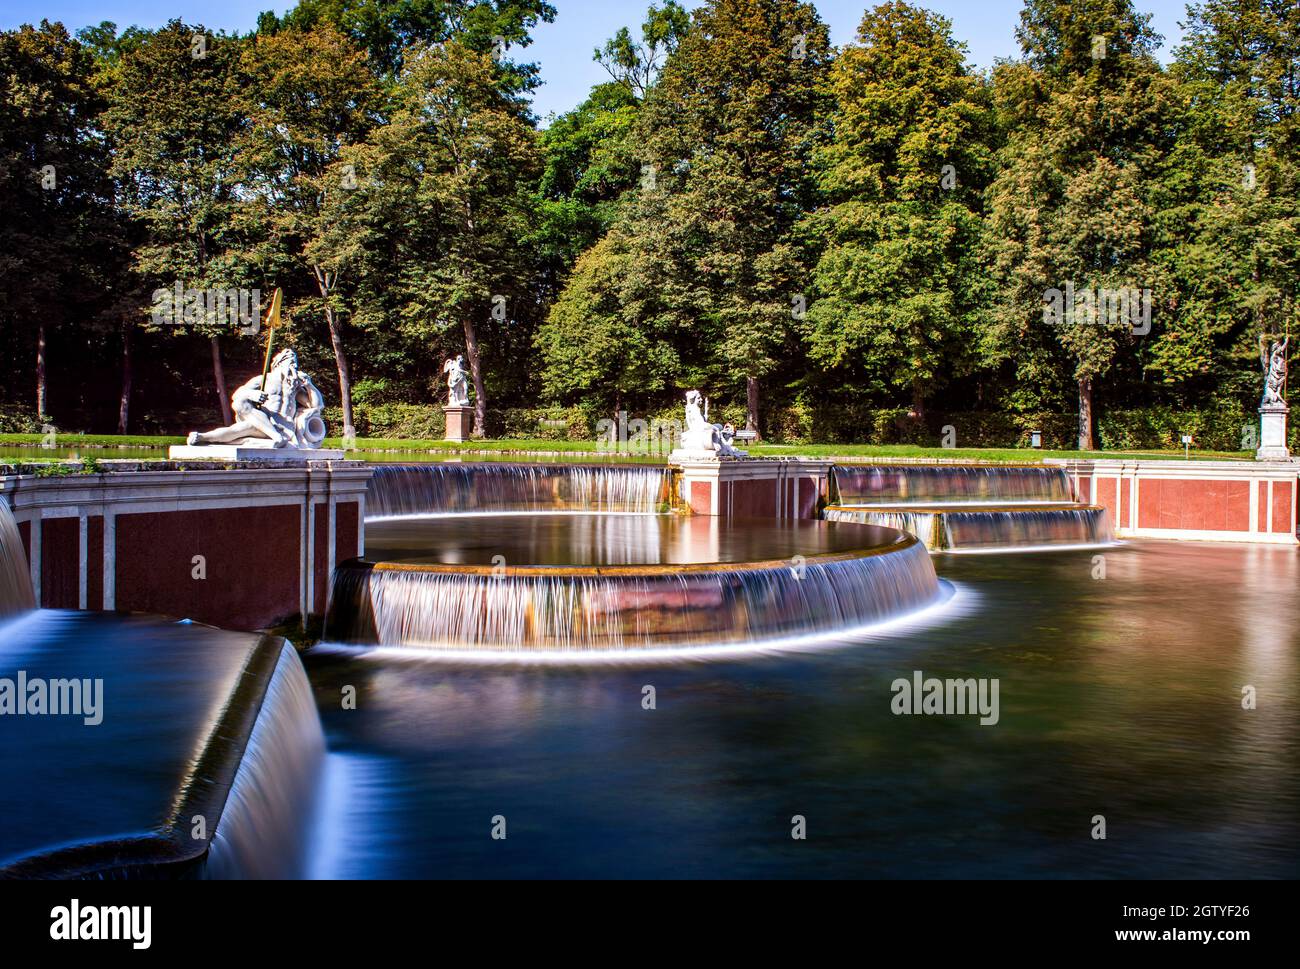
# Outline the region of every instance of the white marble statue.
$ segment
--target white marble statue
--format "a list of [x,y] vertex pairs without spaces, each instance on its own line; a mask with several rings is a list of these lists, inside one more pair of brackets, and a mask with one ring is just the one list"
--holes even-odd
[[299,370],[296,352],[286,348],[276,355],[263,385],[263,376],[255,376],[235,391],[231,403],[237,419],[233,425],[202,433],[193,432],[188,435],[187,446],[232,445],[247,447],[316,449],[327,434],[322,415],[324,398],[309,376]]
[[448,401],[448,406],[458,406],[463,407],[469,405],[468,386],[468,375],[465,369],[463,355],[458,355],[453,359],[445,360],[443,371],[447,376],[449,388]]
[[748,455],[733,446],[734,429],[729,425],[710,424],[701,408],[702,396],[696,389],[686,392],[686,403],[685,428],[681,440],[681,450],[688,452],[710,452],[718,457],[740,458]]
[[1276,405],[1285,403],[1282,395],[1287,375],[1286,351],[1289,340],[1289,336],[1282,341],[1274,341],[1271,346],[1266,371],[1265,387],[1261,403],[1263,405]]

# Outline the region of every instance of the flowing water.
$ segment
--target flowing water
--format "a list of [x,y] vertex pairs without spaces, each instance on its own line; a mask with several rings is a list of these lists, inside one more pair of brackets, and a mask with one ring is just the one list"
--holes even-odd
[[489,516],[468,521],[452,517],[419,521],[370,521],[367,526],[368,558],[383,564],[346,564],[336,571],[329,636],[351,643],[453,649],[573,652],[659,648],[696,644],[749,644],[781,637],[832,632],[894,618],[936,603],[943,594],[923,546],[890,529],[816,522],[651,516],[566,514]]
[[[331,631],[398,650],[317,649],[306,656],[310,682],[291,648],[279,654],[214,832],[205,877],[1297,877],[1300,865],[1300,558],[1294,548],[1142,542],[1096,551],[1056,550],[1033,556],[939,556],[868,525],[654,517],[668,485],[662,468],[564,468],[561,475],[473,465],[426,474],[394,468],[377,497],[390,517],[477,510],[470,518],[368,520],[367,545],[393,565],[345,565],[338,574]],[[27,569],[12,515],[0,507],[0,676],[104,680],[103,723],[64,716],[0,716],[0,868],[54,847],[157,837],[240,681],[256,637],[153,619],[32,609]],[[1012,474],[879,468],[841,480],[889,520],[952,547],[1036,543],[1070,514],[1097,538],[1107,534],[1051,468]],[[919,676],[996,683],[995,716],[899,714],[895,688]],[[566,662],[536,667],[518,653],[488,664],[428,653],[427,646],[558,650]],[[692,649],[656,654],[636,649],[684,642]],[[791,839],[793,817],[805,819],[807,839]],[[1097,815],[1106,817],[1107,839],[1092,838]],[[343,689],[356,690],[356,706],[342,709]]]
[[945,507],[896,509],[885,506],[832,506],[825,509],[824,516],[827,521],[866,523],[896,528],[917,535],[929,549],[939,551],[975,551],[1036,550],[1053,546],[1099,546],[1113,544],[1115,540],[1108,511],[1102,507],[1077,504],[1050,506],[1009,507],[956,505]]
[[[262,644],[261,637],[164,620],[84,612],[36,610],[25,555],[8,505],[0,498],[0,639],[0,807],[0,869],[14,864],[41,878],[65,873],[104,878],[188,866],[192,818],[172,816],[187,791],[207,792],[229,757],[239,758],[202,870],[210,878],[299,878],[308,872],[308,849],[324,757],[324,737],[303,666],[294,648],[284,643],[264,694],[251,698],[239,688],[248,675],[244,663]],[[244,748],[228,729],[242,714],[233,704],[260,702]],[[215,760],[202,759],[208,749],[219,750]]]
[[597,466],[489,463],[449,464],[383,465],[376,468],[367,496],[367,513],[371,518],[474,511],[567,510],[654,513],[668,501],[669,471],[661,465],[613,465]]
[[0,622],[36,607],[31,578],[20,534],[6,500],[0,495]]
[[296,651],[286,643],[269,684],[214,834],[204,872],[206,878],[301,878],[309,869],[314,819],[325,760],[325,742],[310,685]]
[[1112,544],[1115,538],[1107,510],[1074,501],[1068,477],[1063,468],[1043,466],[984,466],[909,465],[905,466],[834,466],[833,473],[840,502],[825,508],[824,517],[828,521],[857,522],[895,527],[918,536],[930,550],[981,551]]
[[968,466],[915,464],[910,465],[835,465],[833,475],[840,504],[852,505],[873,504],[919,504],[1069,502],[1074,499],[1064,468],[1047,466]]
[[[329,742],[342,767],[329,810],[339,821],[323,875],[355,877],[800,877],[1295,878],[1300,867],[1300,557],[1293,548],[1136,542],[1106,550],[1100,578],[1093,551],[935,558],[958,595],[935,619],[818,650],[744,656],[733,661],[543,667],[426,662],[404,656],[307,655]],[[894,715],[892,683],[919,670],[927,676],[998,679],[1001,717],[986,727],[974,716]],[[357,689],[357,710],[339,710],[344,685]],[[806,818],[807,840],[791,839],[792,816]],[[1107,820],[1107,840],[1091,837],[1096,814]],[[1243,687],[1258,690],[1258,708],[1243,709]],[[490,835],[497,815],[509,826],[505,842]]]

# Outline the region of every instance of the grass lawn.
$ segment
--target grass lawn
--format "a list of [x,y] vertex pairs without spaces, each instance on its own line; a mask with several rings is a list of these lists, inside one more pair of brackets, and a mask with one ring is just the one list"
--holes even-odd
[[[755,445],[748,449],[754,456],[794,456],[856,460],[916,459],[961,462],[1035,463],[1045,458],[1103,458],[1137,460],[1184,460],[1183,451],[1094,451],[1090,452],[1004,448],[945,448],[902,445],[815,444],[811,445]],[[357,438],[357,450],[385,452],[428,452],[454,454],[514,452],[585,454],[600,458],[618,456],[597,448],[595,441],[531,439],[487,439],[460,444],[437,440]],[[136,436],[59,434],[55,447],[69,449],[155,449],[163,452],[169,445],[185,443],[183,436]],[[0,447],[38,447],[44,439],[41,434],[0,434]],[[1203,452],[1192,449],[1192,460],[1251,460],[1252,452]],[[331,438],[324,443],[328,447],[342,447],[341,439]]]

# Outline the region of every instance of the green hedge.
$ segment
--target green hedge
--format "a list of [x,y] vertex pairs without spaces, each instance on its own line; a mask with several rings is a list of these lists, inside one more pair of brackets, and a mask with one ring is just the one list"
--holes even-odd
[[[511,408],[496,412],[489,411],[487,433],[491,438],[507,438],[580,441],[594,439],[594,427],[581,408],[543,407],[539,408]],[[358,437],[441,440],[445,434],[445,417],[441,404],[384,403],[371,405],[357,404],[354,408],[354,426]],[[341,434],[343,425],[341,408],[331,407],[325,410],[325,420],[331,434]]]
[[1192,434],[1195,447],[1203,450],[1222,451],[1253,450],[1258,442],[1248,434],[1258,435],[1259,422],[1257,413],[1247,414],[1233,407],[1213,409],[1179,411],[1162,407],[1151,407],[1137,410],[1103,412],[1098,421],[1099,445],[1108,450],[1167,449],[1182,449],[1181,435]]
[[43,422],[38,419],[34,408],[13,404],[2,404],[0,408],[0,433],[38,434],[43,432]]
[[[769,443],[798,444],[856,443],[874,445],[913,444],[923,446],[945,445],[945,432],[951,426],[953,443],[959,448],[1028,447],[1031,430],[1041,431],[1043,449],[1073,449],[1077,443],[1077,415],[1072,413],[930,412],[923,421],[910,416],[907,408],[833,408],[798,404],[771,410],[763,415],[765,438]],[[1176,450],[1181,448],[1181,435],[1191,433],[1197,449],[1228,452],[1250,450],[1255,446],[1246,434],[1258,432],[1258,417],[1232,404],[1214,408],[1184,410],[1162,407],[1100,412],[1096,428],[1099,447],[1108,450]],[[1300,438],[1300,422],[1291,428],[1292,448]]]

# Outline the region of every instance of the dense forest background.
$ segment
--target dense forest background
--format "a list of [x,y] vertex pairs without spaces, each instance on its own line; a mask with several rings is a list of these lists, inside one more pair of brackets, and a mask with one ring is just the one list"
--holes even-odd
[[[1026,0],[1017,34],[1022,56],[978,73],[944,18],[899,1],[865,10],[856,42],[834,50],[814,5],[793,0],[712,0],[691,15],[668,1],[594,53],[611,75],[577,108],[542,125],[529,109],[539,72],[526,59],[530,31],[557,12],[543,0],[305,0],[281,18],[267,12],[250,35],[226,35],[177,20],[155,31],[104,23],[75,33],[50,22],[0,34],[0,431],[174,432],[222,422],[229,389],[260,370],[264,341],[196,303],[159,325],[155,292],[284,288],[288,341],[329,398],[333,434],[440,437],[443,359],[466,354],[480,434],[588,436],[598,417],[676,414],[683,389],[700,387],[719,414],[777,441],[933,442],[950,425],[958,444],[1015,443],[1033,426],[1056,445],[1158,446],[1189,430],[1207,447],[1246,448],[1261,384],[1261,343],[1296,329],[1300,254],[1300,8],[1294,0],[1213,0],[1188,7],[1185,40],[1162,66],[1148,18],[1126,0]],[[1122,319],[1053,324],[1044,317],[1052,292],[1126,294]]]

